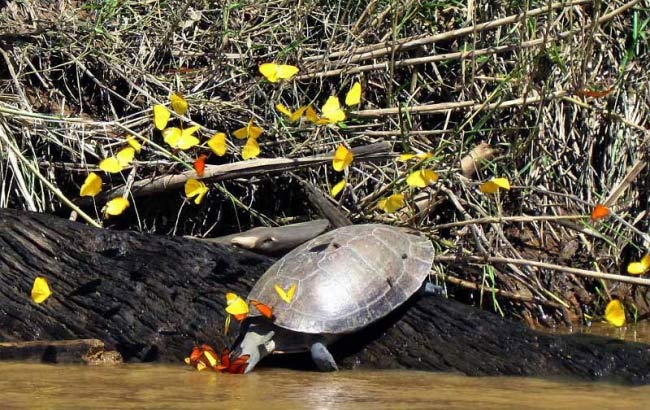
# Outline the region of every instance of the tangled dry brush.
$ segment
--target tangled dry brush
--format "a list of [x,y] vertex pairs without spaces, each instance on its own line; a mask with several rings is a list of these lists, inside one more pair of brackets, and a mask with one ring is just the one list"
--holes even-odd
[[[356,223],[376,221],[415,227],[435,239],[444,271],[439,277],[456,296],[535,323],[583,322],[599,316],[606,302],[616,296],[646,315],[650,304],[643,278],[632,285],[624,267],[647,251],[650,173],[647,167],[650,90],[648,85],[649,3],[638,1],[480,1],[354,0],[196,1],[165,0],[49,1],[0,2],[0,206],[69,215],[72,204],[103,225],[161,233],[217,236],[258,225],[283,224],[312,218],[295,177],[303,178],[328,195],[328,188],[342,178],[329,165],[332,151],[341,143],[353,148],[382,143],[373,155],[359,156],[345,172],[349,185],[334,202]],[[211,190],[200,207],[185,201],[181,184],[155,184],[158,177],[193,174],[188,168],[198,151],[169,152],[152,124],[151,105],[165,103],[171,93],[181,92],[191,105],[185,120],[200,124],[203,141],[217,131],[232,132],[252,119],[264,129],[261,157],[281,160],[283,165],[261,159],[241,161],[241,142],[230,138],[228,155],[210,157],[206,181]],[[79,186],[100,161],[123,145],[126,133],[150,140],[131,169],[103,180],[112,193],[129,192],[133,204],[125,215],[105,220],[100,211],[108,194],[89,202],[78,201]],[[363,85],[363,101],[342,126],[323,126],[287,122],[274,107],[278,101],[291,108],[310,103],[319,108],[329,95],[343,96],[355,80]],[[272,61],[293,64],[301,68],[297,78],[279,84],[262,80],[257,65]],[[440,180],[423,190],[407,189],[404,178],[417,167],[433,167]],[[508,177],[514,188],[495,197],[479,193],[476,185],[494,176]],[[396,191],[405,193],[408,207],[390,215],[377,210],[377,200]],[[423,162],[397,162],[394,157],[403,152],[433,152],[433,157]],[[588,216],[595,203],[604,203],[615,215],[592,223]]]

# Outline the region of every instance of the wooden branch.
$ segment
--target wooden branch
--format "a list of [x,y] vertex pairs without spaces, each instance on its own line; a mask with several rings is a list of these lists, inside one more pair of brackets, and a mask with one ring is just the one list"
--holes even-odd
[[[204,175],[200,177],[192,170],[173,175],[165,175],[136,181],[131,188],[131,194],[136,197],[140,197],[171,190],[181,189],[189,178],[194,178],[210,182],[228,180],[238,178],[248,178],[253,176],[292,171],[300,168],[324,165],[332,161],[332,155],[300,158],[263,158],[218,165],[206,165]],[[386,141],[378,143],[351,149],[355,156],[355,160],[360,162],[382,160],[393,157],[389,154],[392,145]],[[102,193],[95,197],[95,201],[102,203],[109,198],[123,196],[125,186],[120,186]],[[90,198],[82,198],[77,201],[84,206],[92,202]]]
[[593,271],[589,270],[558,265],[542,262],[529,260],[510,258],[491,256],[463,256],[439,255],[434,259],[439,262],[454,262],[463,261],[482,264],[489,264],[500,263],[530,266],[569,273],[581,276],[599,279],[603,279],[639,285],[650,286],[650,279]]

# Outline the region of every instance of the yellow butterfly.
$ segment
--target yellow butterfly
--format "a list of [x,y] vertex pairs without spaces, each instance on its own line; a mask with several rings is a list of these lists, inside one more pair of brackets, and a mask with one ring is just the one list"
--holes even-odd
[[221,156],[225,155],[227,149],[226,140],[226,134],[221,132],[215,134],[208,140],[207,144],[216,155]]
[[251,138],[256,139],[263,133],[263,129],[259,127],[254,125],[252,118],[246,126],[241,128],[234,131],[233,134],[237,139],[244,139]]
[[184,115],[188,108],[188,103],[180,93],[175,93],[170,96],[170,100],[172,108],[178,115]]
[[292,284],[288,290],[289,291],[286,291],[281,287],[277,284],[275,284],[274,288],[276,289],[275,290],[282,300],[289,304],[290,303],[292,302],[295,292],[296,288],[296,284]]
[[200,140],[192,134],[201,128],[197,125],[182,129],[174,127],[166,128],[162,132],[165,142],[173,148],[184,150],[191,148],[199,144]]
[[641,275],[647,272],[650,268],[650,254],[646,254],[640,261],[636,262],[632,262],[628,265],[627,270],[628,274]]
[[134,149],[136,153],[140,153],[141,149],[142,149],[142,145],[137,139],[130,135],[127,135],[126,138],[127,144],[133,148]]
[[316,112],[310,104],[306,109],[305,116],[309,122],[319,125],[329,124],[331,122],[330,121],[324,118],[319,117]]
[[307,109],[307,106],[303,106],[298,108],[296,111],[292,112],[285,106],[283,104],[279,103],[275,106],[278,111],[279,111],[285,115],[290,122],[295,122],[299,120]]
[[80,189],[80,196],[88,196],[93,197],[97,195],[102,189],[102,180],[100,176],[93,172],[91,172],[86,178],[84,183]]
[[386,198],[382,199],[378,202],[377,207],[381,210],[387,213],[392,213],[397,211],[405,206],[404,195],[399,193],[397,194],[393,194]]
[[122,214],[126,208],[130,206],[129,201],[125,198],[120,196],[112,199],[105,205],[105,214],[107,218],[109,215],[116,216]]
[[330,96],[322,107],[321,109],[322,115],[332,123],[344,121],[346,117],[345,112],[341,107],[338,97],[334,96]]
[[34,281],[33,286],[31,293],[31,297],[34,302],[35,303],[39,304],[43,302],[51,295],[51,291],[48,284],[46,278],[42,277],[36,277]]
[[508,178],[494,178],[480,185],[479,188],[480,191],[487,194],[491,194],[496,192],[500,189],[510,190],[510,184]]
[[415,158],[416,159],[425,160],[423,159],[428,159],[433,157],[433,153],[432,153],[426,152],[428,153],[421,153],[417,154],[409,153],[401,154],[398,159],[400,161],[408,161]]
[[423,188],[429,185],[429,184],[438,180],[438,176],[433,170],[429,169],[422,169],[412,173],[407,177],[406,181],[408,186],[412,187],[416,187]]
[[201,181],[197,180],[193,178],[189,178],[186,182],[184,187],[185,193],[188,198],[192,198],[195,197],[194,202],[196,205],[200,204],[206,194],[207,194],[208,190],[207,186]]
[[170,111],[162,104],[157,104],[153,106],[153,118],[154,124],[157,129],[161,130],[165,129],[166,126],[171,115]]
[[259,71],[268,81],[272,82],[276,82],[280,80],[286,80],[296,75],[299,71],[298,67],[291,65],[280,64],[272,63],[264,63],[259,66]]
[[361,97],[361,91],[362,93],[361,85],[359,82],[355,82],[350,89],[346,95],[345,102],[346,106],[350,107],[351,106],[357,105],[360,103]]
[[261,153],[260,147],[255,138],[250,137],[247,141],[242,150],[242,158],[245,160],[255,158]]
[[335,171],[342,172],[353,160],[353,156],[352,152],[347,149],[344,145],[339,145],[334,155],[332,165]]
[[607,305],[605,311],[605,317],[606,321],[614,326],[619,327],[623,326],[625,323],[625,311],[623,305],[620,300],[616,299],[612,299]]
[[104,171],[108,173],[114,173],[121,172],[124,168],[130,164],[134,157],[135,153],[135,149],[131,147],[127,147],[122,149],[115,155],[107,158],[103,160],[99,163],[99,168]]
[[234,316],[239,321],[244,320],[250,310],[246,301],[236,294],[229,291],[226,295],[226,300],[227,304],[226,308],[226,312]]

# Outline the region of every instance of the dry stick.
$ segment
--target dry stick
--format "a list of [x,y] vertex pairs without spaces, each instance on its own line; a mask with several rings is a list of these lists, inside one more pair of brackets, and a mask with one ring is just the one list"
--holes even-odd
[[526,222],[547,221],[570,220],[577,220],[586,219],[590,217],[589,215],[570,215],[566,216],[547,215],[543,216],[520,216],[498,217],[488,217],[461,221],[450,223],[436,225],[432,227],[432,230],[438,230],[474,224],[486,224],[510,222]]
[[647,162],[641,159],[636,162],[628,171],[623,179],[619,183],[611,192],[603,204],[608,208],[612,206],[623,193],[636,179],[639,175],[645,168],[647,164]]
[[[389,108],[359,111],[354,114],[359,117],[374,117],[388,115],[396,115],[401,112],[418,113],[435,113],[467,108],[483,108],[488,109],[507,108],[524,104],[524,98],[518,98],[511,100],[487,104],[484,102],[476,102],[472,100],[463,102],[453,103],[445,103],[421,105],[403,108]],[[525,101],[527,104],[540,101],[545,98],[550,99],[560,98],[567,95],[568,91],[564,90],[558,90],[546,96],[542,96],[528,97]]]
[[[362,130],[359,131],[353,130],[350,132],[346,132],[346,134],[353,135],[362,135],[370,137],[381,137],[402,136],[405,132],[400,130],[368,130],[364,131]],[[443,130],[412,130],[406,131],[407,136],[422,136],[441,135],[449,133],[455,131],[451,129],[445,129]]]
[[[295,170],[299,168],[323,165],[331,162],[333,153],[330,155],[291,159],[291,158],[265,158],[218,165],[206,165],[203,176],[199,178],[194,170],[188,171],[175,175],[165,175],[135,182],[132,187],[131,194],[135,197],[139,197],[181,188],[189,178],[194,178],[213,182],[245,177]],[[390,148],[390,143],[384,142],[351,149],[357,161],[371,161],[392,158],[387,152]],[[111,189],[97,197],[96,201],[101,201],[108,197],[120,196],[124,194],[124,186]],[[82,199],[81,204],[86,203]]]
[[303,179],[294,173],[290,174],[296,179],[306,195],[309,202],[322,217],[327,219],[333,228],[337,228],[352,225],[352,223],[343,211],[338,206],[333,204],[327,196],[322,192],[312,183]]
[[498,263],[532,266],[540,268],[564,272],[586,277],[601,279],[610,280],[639,285],[650,286],[650,279],[630,277],[617,274],[605,273],[589,270],[569,267],[542,262],[529,260],[499,257],[491,256],[487,257],[477,256],[461,256],[441,255],[435,257],[435,261],[440,262],[453,262],[464,261],[485,264],[500,264]]
[[542,299],[534,296],[530,297],[507,291],[498,288],[488,287],[482,285],[478,285],[473,282],[471,282],[449,275],[439,275],[447,282],[469,289],[487,292],[513,300],[544,305],[558,309],[560,309],[564,306],[558,303]]
[[[413,58],[396,61],[394,67],[401,67],[454,59],[471,59],[482,56],[501,53],[510,51],[514,51],[532,47],[551,41],[557,41],[580,33],[596,24],[601,24],[613,18],[637,4],[641,0],[635,0],[601,17],[593,24],[588,25],[579,29],[565,31],[552,37],[532,40],[513,45],[509,45],[499,46],[464,52],[457,52],[424,57]],[[343,73],[350,75],[368,71],[381,70],[388,70],[388,62],[383,62],[374,64],[365,65],[352,68],[345,68],[314,72],[309,73],[296,77],[297,80],[302,80],[327,77],[339,75]]]
[[[448,40],[468,34],[496,28],[508,24],[519,22],[525,18],[534,17],[548,12],[553,9],[569,7],[584,4],[591,3],[593,0],[577,0],[570,2],[562,2],[552,3],[543,7],[531,10],[521,14],[508,16],[503,18],[466,27],[461,29],[453,30],[425,37],[419,36],[405,38],[398,41],[397,46],[397,51],[403,51],[416,47],[444,40]],[[354,54],[347,62],[354,62],[370,58],[375,58],[390,53],[391,49],[391,45],[381,44],[376,44],[357,48],[351,51],[345,51],[335,52],[328,55],[320,55],[305,58],[305,61],[311,61],[342,57],[349,53]]]

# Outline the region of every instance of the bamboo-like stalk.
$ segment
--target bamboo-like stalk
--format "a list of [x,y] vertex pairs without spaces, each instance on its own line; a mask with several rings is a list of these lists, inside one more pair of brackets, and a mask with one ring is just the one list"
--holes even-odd
[[565,90],[557,90],[545,96],[533,96],[525,98],[520,98],[499,102],[490,103],[482,102],[477,102],[472,100],[460,102],[450,102],[434,104],[429,104],[404,107],[396,107],[380,109],[374,109],[358,111],[353,113],[356,116],[362,118],[373,117],[377,117],[389,115],[396,115],[401,113],[420,114],[425,114],[442,113],[451,110],[468,109],[466,108],[479,109],[482,107],[489,110],[508,108],[525,104],[530,104],[544,100],[550,100],[562,98],[569,93]]
[[638,285],[650,286],[650,279],[626,276],[583,269],[530,260],[510,258],[495,256],[477,256],[471,255],[467,256],[445,255],[439,255],[435,257],[435,261],[440,262],[456,262],[460,261],[481,264],[509,264],[529,266],[544,269],[552,270],[598,279],[610,280]]

